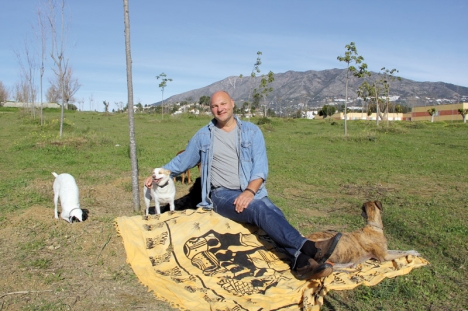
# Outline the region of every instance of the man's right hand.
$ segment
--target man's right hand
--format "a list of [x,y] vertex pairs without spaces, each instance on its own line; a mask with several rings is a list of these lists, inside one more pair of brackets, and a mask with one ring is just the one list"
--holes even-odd
[[152,188],[153,180],[152,181],[152,176],[148,177],[147,178],[145,181],[145,186],[148,188]]

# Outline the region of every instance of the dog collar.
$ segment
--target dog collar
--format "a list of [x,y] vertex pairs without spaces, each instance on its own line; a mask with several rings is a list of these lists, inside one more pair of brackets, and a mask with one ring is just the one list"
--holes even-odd
[[[75,216],[69,216],[69,222],[72,223],[73,221],[73,217]],[[70,210],[70,215],[72,211],[77,209],[81,209],[79,208],[72,208],[74,209]]]
[[163,188],[169,184],[169,181],[167,181],[164,185],[160,186],[162,185],[157,185],[161,188]]

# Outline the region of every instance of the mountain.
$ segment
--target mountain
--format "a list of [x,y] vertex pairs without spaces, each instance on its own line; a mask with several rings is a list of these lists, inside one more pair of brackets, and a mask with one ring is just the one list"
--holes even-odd
[[[275,81],[269,85],[274,89],[268,96],[268,102],[273,103],[279,103],[283,106],[292,106],[303,103],[310,107],[321,107],[328,102],[344,100],[345,96],[346,76],[346,69],[332,69],[319,71],[310,70],[305,72],[291,71],[274,74]],[[429,104],[456,102],[460,100],[464,101],[468,100],[468,87],[459,86],[442,82],[417,82],[402,78],[400,80],[390,81],[390,96],[398,96],[398,102],[414,106],[419,106]],[[166,99],[165,103],[174,103],[184,101],[197,102],[201,96],[210,96],[214,91],[223,90],[228,92],[238,105],[248,100],[251,86],[258,87],[261,77],[257,77],[251,80],[250,76],[245,77],[231,76],[207,86],[172,96]],[[374,82],[383,76],[373,71],[371,76],[364,79],[350,78],[348,84],[348,96],[351,101],[357,98],[357,90],[364,80]]]

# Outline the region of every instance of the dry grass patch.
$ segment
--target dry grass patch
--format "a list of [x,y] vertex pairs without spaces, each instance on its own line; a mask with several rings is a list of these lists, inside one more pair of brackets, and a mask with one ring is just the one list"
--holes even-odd
[[144,310],[172,310],[167,304],[155,300],[153,295],[139,283],[130,267],[126,262],[126,255],[120,238],[115,230],[113,221],[116,216],[133,214],[129,194],[123,185],[131,181],[126,178],[116,178],[108,183],[81,187],[82,201],[88,202],[88,198],[95,197],[93,206],[84,203],[82,207],[90,211],[88,218],[85,222],[69,224],[63,220],[54,218],[52,181],[35,181],[32,185],[34,190],[50,196],[50,206],[36,205],[26,209],[5,215],[0,232],[0,275],[0,295],[3,295],[1,307],[9,310],[128,310],[129,306]]

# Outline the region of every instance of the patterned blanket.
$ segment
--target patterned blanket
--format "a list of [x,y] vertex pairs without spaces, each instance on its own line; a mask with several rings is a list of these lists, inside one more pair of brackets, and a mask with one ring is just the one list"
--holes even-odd
[[290,272],[288,259],[275,245],[264,232],[253,226],[242,225],[225,218],[213,212],[206,212],[199,209],[163,213],[159,215],[123,217],[116,218],[116,228],[123,240],[128,262],[141,282],[153,292],[157,298],[168,302],[174,307],[185,310],[319,310],[326,293],[331,290],[348,290],[360,285],[372,286],[385,279],[409,273],[412,269],[429,264],[424,258],[410,256],[389,262],[379,263],[371,260],[360,265],[358,269],[334,273],[323,280],[299,281]]

